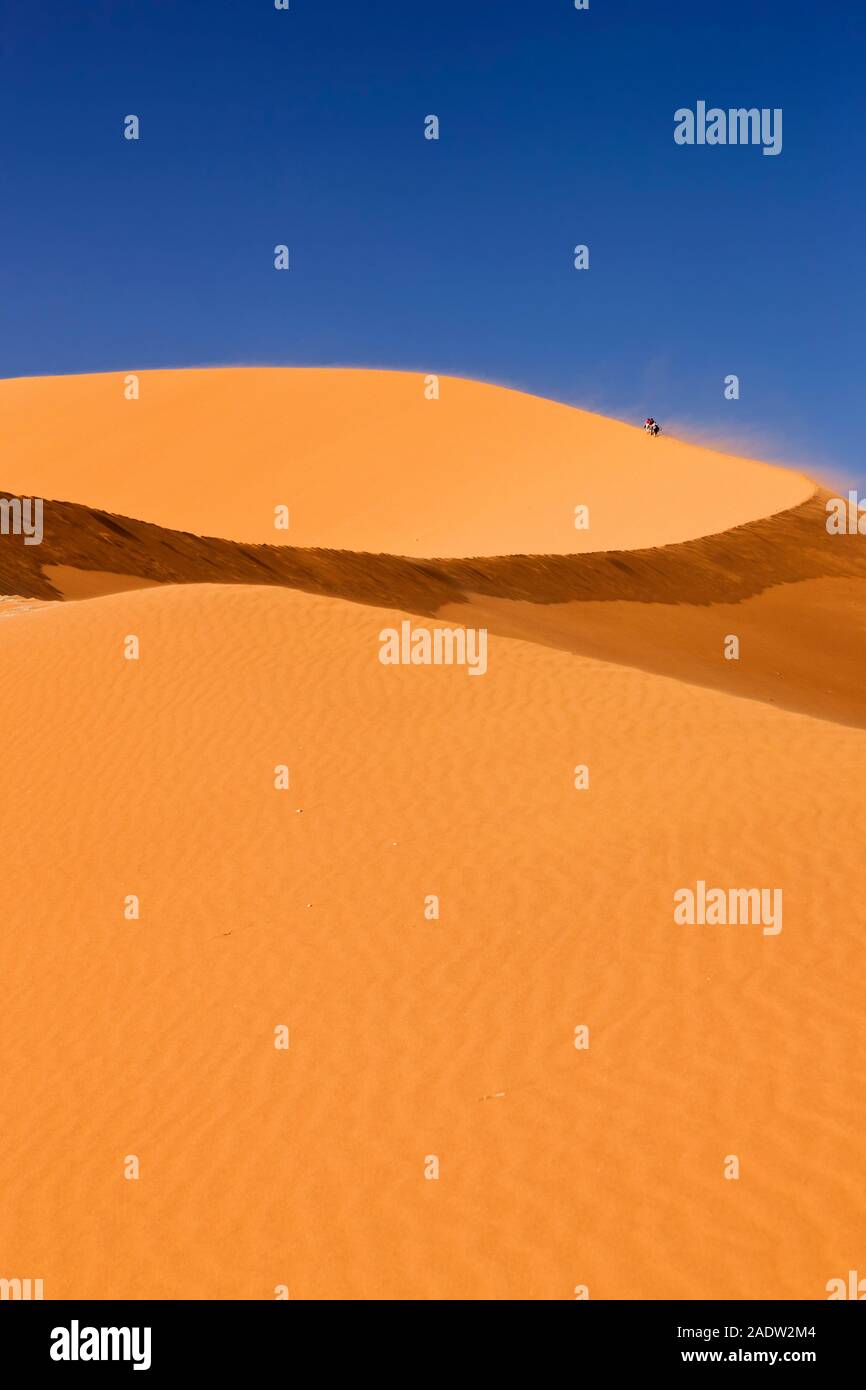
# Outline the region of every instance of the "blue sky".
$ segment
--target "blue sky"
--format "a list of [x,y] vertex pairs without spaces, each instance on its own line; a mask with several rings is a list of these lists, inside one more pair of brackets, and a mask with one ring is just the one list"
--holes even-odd
[[[289,12],[276,11],[272,0],[0,0],[0,376],[230,363],[375,366],[438,372],[496,381],[628,419],[654,414],[676,432],[862,479],[862,328],[864,304],[864,18],[854,5],[748,0],[709,7],[679,0],[594,0],[580,13],[570,0],[292,0]],[[783,108],[783,151],[774,159],[754,147],[679,147],[673,142],[674,111],[702,99],[711,105]],[[134,112],[142,122],[139,142],[123,139],[123,117]],[[291,247],[291,271],[272,268],[276,243]],[[572,247],[590,246],[590,270],[574,271]],[[723,399],[724,377],[740,376],[741,400]],[[422,138],[427,114],[441,118],[440,141]]]

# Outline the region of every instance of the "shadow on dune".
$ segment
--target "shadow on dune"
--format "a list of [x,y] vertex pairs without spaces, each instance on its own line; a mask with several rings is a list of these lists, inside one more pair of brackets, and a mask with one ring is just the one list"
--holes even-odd
[[[215,583],[274,585],[486,627],[491,631],[667,675],[845,723],[866,726],[866,538],[830,535],[826,529],[826,492],[820,491],[800,506],[713,536],[660,548],[563,556],[519,555],[486,558],[417,560],[394,555],[246,544],[174,531],[72,503],[45,501],[43,543],[27,547],[20,537],[3,537],[0,547],[0,592],[47,600],[75,596],[54,567],[105,577],[101,593],[142,584]],[[741,641],[740,661],[724,660],[724,638],[733,632]]]

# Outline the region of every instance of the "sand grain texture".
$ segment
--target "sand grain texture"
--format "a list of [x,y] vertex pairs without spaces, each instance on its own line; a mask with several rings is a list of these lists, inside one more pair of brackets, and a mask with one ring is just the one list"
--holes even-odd
[[[17,846],[5,876],[1,914],[4,1145],[0,1154],[4,1264],[45,1278],[47,1297],[269,1298],[283,1281],[294,1298],[567,1298],[580,1282],[596,1297],[822,1297],[826,1279],[855,1266],[864,1235],[859,1186],[864,1156],[863,959],[848,867],[859,862],[859,791],[866,768],[866,734],[507,638],[493,639],[489,674],[381,667],[376,634],[402,615],[269,588],[187,586],[121,594],[24,614],[3,628],[3,710],[15,734],[3,765],[4,840]],[[675,928],[671,891],[698,878],[784,886],[785,927],[775,939],[754,928]],[[138,664],[120,659],[126,632],[142,639]],[[591,791],[573,790],[575,762],[591,764]],[[140,894],[142,921],[123,921],[123,898]],[[423,920],[423,898],[441,895],[441,922]],[[289,763],[291,790],[273,790],[272,767]],[[723,1159],[740,1154],[742,1180],[723,1181]],[[141,1181],[123,1181],[123,1158],[140,1155]],[[292,1029],[288,1054],[272,1047],[277,1023]],[[590,1026],[590,1051],[573,1050],[573,1029]],[[440,1155],[440,1181],[422,1178],[428,1153]]]

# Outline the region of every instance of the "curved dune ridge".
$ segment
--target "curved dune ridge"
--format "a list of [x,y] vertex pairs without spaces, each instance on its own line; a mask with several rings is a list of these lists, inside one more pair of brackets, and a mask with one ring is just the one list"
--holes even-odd
[[[801,474],[667,438],[648,439],[640,428],[506,388],[441,376],[439,400],[426,399],[423,374],[349,369],[229,368],[140,372],[138,400],[125,399],[123,373],[0,380],[0,433],[3,439],[3,482],[12,492],[76,502],[176,529],[242,541],[390,553],[416,557],[571,553],[666,545],[717,532],[795,506],[808,498],[814,485]],[[289,507],[290,530],[274,531],[274,507]],[[577,506],[589,507],[590,529],[574,529]]]
[[[71,503],[49,502],[45,509],[42,545],[0,545],[0,592],[39,600],[82,599],[154,585],[184,583],[271,584],[424,615],[631,666],[844,723],[866,726],[866,556],[861,538],[828,534],[825,492],[819,492],[800,506],[710,537],[653,549],[561,556],[522,556],[422,561],[399,556],[281,546],[256,546],[179,532]],[[722,659],[723,639],[733,631],[742,641],[740,660]]]

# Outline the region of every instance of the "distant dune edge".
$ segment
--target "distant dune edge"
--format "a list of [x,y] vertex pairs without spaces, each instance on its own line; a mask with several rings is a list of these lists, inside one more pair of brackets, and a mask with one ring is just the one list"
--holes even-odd
[[[176,530],[261,545],[289,539],[296,546],[395,554],[415,557],[598,552],[668,545],[725,530],[794,507],[812,495],[811,481],[801,473],[662,436],[651,440],[636,426],[505,387],[441,375],[356,369],[292,368],[223,368],[0,380],[0,422],[4,481],[17,494],[63,499]],[[289,532],[274,532],[274,508],[281,503],[291,511]],[[576,527],[576,508],[588,508],[590,525]]]

